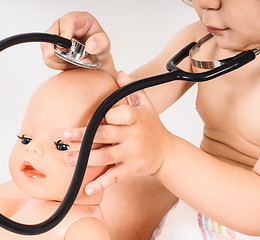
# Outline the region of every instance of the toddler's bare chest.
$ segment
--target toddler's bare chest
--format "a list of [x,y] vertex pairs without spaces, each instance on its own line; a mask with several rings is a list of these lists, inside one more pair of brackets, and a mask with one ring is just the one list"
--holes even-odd
[[199,84],[196,104],[198,112],[205,124],[205,132],[210,138],[223,143],[240,152],[253,158],[258,158],[260,155],[260,76],[255,78],[251,77],[250,72],[248,74],[244,71],[236,71],[238,72],[226,75],[212,81]]

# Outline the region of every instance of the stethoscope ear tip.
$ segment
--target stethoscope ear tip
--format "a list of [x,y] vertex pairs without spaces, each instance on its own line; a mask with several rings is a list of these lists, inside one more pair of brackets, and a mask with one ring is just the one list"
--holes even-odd
[[256,56],[260,54],[260,46],[255,49],[253,51],[255,55]]

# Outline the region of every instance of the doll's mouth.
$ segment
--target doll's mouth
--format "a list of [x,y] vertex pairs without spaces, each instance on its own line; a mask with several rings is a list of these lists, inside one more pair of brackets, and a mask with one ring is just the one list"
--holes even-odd
[[21,170],[23,174],[27,177],[35,179],[44,178],[46,177],[46,175],[40,172],[34,168],[30,162],[26,162],[24,161],[21,166]]

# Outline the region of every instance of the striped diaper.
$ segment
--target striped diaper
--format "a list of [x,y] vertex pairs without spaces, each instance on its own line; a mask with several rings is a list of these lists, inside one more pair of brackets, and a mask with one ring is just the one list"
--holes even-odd
[[245,235],[234,231],[214,221],[203,215],[182,201],[180,199],[177,204],[171,209],[167,213],[158,227],[155,231],[151,240],[260,240],[260,237],[250,236]]
[[243,240],[242,238],[238,238],[236,235],[236,232],[232,230],[227,228],[220,224],[199,213],[198,214],[198,218],[199,228],[200,228],[203,239],[204,240],[224,240],[228,239],[233,240],[231,239]]

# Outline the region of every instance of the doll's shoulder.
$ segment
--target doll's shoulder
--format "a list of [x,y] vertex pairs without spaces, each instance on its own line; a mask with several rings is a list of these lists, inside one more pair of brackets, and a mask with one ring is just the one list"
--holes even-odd
[[11,181],[1,184],[0,185],[0,212],[5,216],[10,217],[14,214],[25,204],[30,200],[28,196],[27,196]]
[[109,235],[106,227],[104,223],[100,220],[94,217],[82,217],[71,224],[65,235],[65,240],[81,240],[86,239],[86,236],[88,239],[99,240],[110,240]]
[[29,199],[29,197],[20,189],[19,189],[13,181],[10,181],[0,184],[0,199],[7,198],[18,198]]

